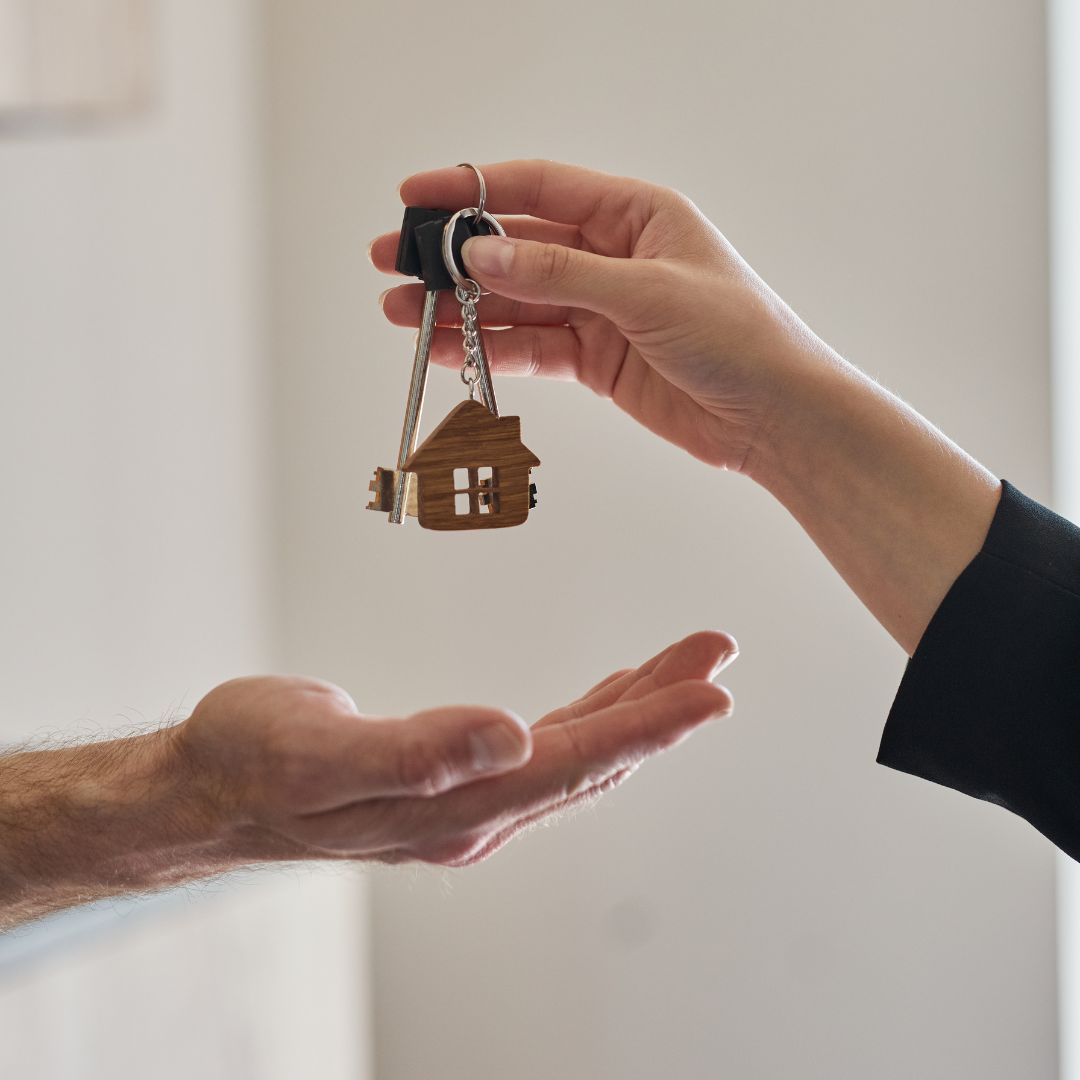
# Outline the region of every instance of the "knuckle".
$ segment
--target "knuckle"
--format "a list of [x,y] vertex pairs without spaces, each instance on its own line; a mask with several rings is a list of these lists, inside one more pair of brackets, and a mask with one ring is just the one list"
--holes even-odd
[[534,330],[530,334],[527,364],[525,374],[529,377],[537,376],[543,369],[543,347],[541,334]]
[[569,723],[564,726],[563,730],[569,755],[577,766],[584,766],[588,759],[588,755],[577,724]]
[[421,861],[441,866],[451,867],[463,865],[475,860],[483,851],[488,841],[486,833],[467,831],[430,841],[417,849],[417,856]]
[[266,730],[259,756],[258,765],[259,772],[265,777],[266,783],[282,793],[287,798],[295,798],[303,789],[309,776],[309,765],[307,757],[285,729],[279,725],[272,725]]
[[662,187],[657,194],[658,201],[674,210],[697,214],[697,207],[689,197],[677,189],[666,187]]
[[682,280],[682,271],[678,264],[664,260],[651,259],[640,261],[640,266],[635,267],[640,279],[641,289],[661,290],[667,294],[684,287]]
[[422,797],[433,796],[445,791],[452,785],[453,773],[444,756],[428,743],[418,740],[410,740],[399,751],[397,762],[397,779],[403,791]]
[[594,760],[583,740],[576,723],[570,722],[562,726],[562,733],[565,741],[567,764],[563,778],[563,799],[574,798],[587,790],[607,774],[603,764]]
[[690,197],[675,188],[663,185],[649,184],[643,194],[642,202],[650,218],[662,213],[670,218],[700,217],[700,211]]
[[562,281],[569,275],[571,259],[571,249],[559,244],[547,244],[542,247],[538,253],[537,260],[538,277],[544,281]]
[[267,771],[272,786],[279,794],[285,805],[298,806],[303,804],[313,789],[313,771],[305,758],[296,753],[280,752],[272,758],[272,768]]

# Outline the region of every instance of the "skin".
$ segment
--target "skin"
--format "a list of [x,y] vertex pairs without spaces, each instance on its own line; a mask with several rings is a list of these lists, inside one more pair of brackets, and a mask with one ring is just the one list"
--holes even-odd
[[529,726],[506,710],[475,707],[441,708],[403,719],[364,716],[344,690],[305,678],[261,677],[233,680],[208,693],[185,722],[145,736],[67,749],[26,752],[0,758],[0,931],[78,903],[203,879],[256,863],[335,859],[393,863],[413,861],[458,867],[484,859],[533,822],[592,800],[625,780],[649,757],[675,745],[704,723],[731,713],[732,698],[711,681],[738,653],[729,635],[703,631],[671,646],[637,668],[616,672],[582,697]]
[[[684,196],[660,186],[535,160],[485,166],[490,210],[501,215],[510,240],[472,239],[465,247],[467,269],[492,295],[480,304],[487,348],[496,373],[575,379],[702,461],[749,476],[785,505],[884,627],[911,654],[952,582],[981,547],[1001,493],[998,481],[909,407],[879,387],[815,336]],[[650,755],[675,743],[704,721],[730,712],[731,697],[709,681],[736,648],[724,634],[692,636],[635,671],[619,673],[529,730],[511,714],[475,708],[445,709],[398,721],[363,717],[342,690],[309,680],[261,678],[228,683],[208,695],[185,724],[137,740],[0,758],[0,911],[8,926],[72,903],[211,876],[253,862],[334,858],[464,865],[487,856],[528,824],[614,787]],[[475,179],[463,169],[445,169],[413,176],[400,189],[406,204],[458,208],[472,203]],[[447,366],[460,365],[459,309],[447,296],[441,302],[432,358]],[[383,294],[384,313],[396,325],[418,326],[422,287],[405,283]],[[370,255],[378,269],[393,272],[396,232],[375,240]],[[494,726],[500,743],[479,754],[471,736]]]
[[[510,239],[478,238],[466,242],[464,256],[469,272],[490,294],[478,308],[494,373],[576,380],[614,403],[650,430],[709,464],[746,475],[780,499],[875,617],[910,655],[947,591],[982,546],[1001,493],[997,479],[900,400],[876,384],[817,337],[750,267],[685,195],[653,184],[546,161],[515,161],[482,166],[488,188],[487,210],[498,215]],[[406,204],[455,209],[475,203],[476,181],[470,170],[449,167],[406,179],[399,194]],[[440,299],[432,360],[447,366],[460,366],[460,312],[451,295]],[[394,325],[418,326],[423,293],[419,284],[399,284],[381,297],[385,315]],[[397,232],[376,238],[369,253],[376,268],[393,274]]]

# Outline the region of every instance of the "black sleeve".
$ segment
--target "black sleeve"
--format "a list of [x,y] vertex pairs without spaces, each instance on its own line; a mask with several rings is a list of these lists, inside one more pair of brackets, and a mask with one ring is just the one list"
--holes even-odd
[[908,665],[885,727],[878,762],[1000,805],[1021,816],[1072,857],[1080,861],[1080,529],[1006,484],[983,549],[956,581],[933,618]]

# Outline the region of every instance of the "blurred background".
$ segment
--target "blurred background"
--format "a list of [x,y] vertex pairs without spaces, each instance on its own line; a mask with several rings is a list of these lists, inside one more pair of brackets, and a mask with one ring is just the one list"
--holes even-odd
[[[540,457],[541,506],[522,530],[438,535],[363,512],[371,470],[396,454],[412,352],[411,334],[384,324],[366,244],[401,220],[396,184],[423,167],[526,156],[565,159],[683,189],[821,335],[1028,494],[1080,515],[1078,325],[1067,300],[1080,288],[1079,19],[1073,4],[1020,0],[675,0],[661,8],[634,0],[381,4],[344,0],[0,0],[0,737],[11,742],[50,732],[89,736],[182,714],[219,680],[251,671],[296,670],[342,683],[368,712],[398,714],[457,700],[506,705],[531,719],[696,628],[724,628],[739,637],[743,655],[729,676],[738,711],[576,819],[532,834],[472,870],[285,870],[57,918],[0,940],[0,1076],[49,1080],[540,1078],[1050,1078],[1080,1076],[1073,1032],[1080,899],[1048,843],[1007,813],[874,765],[875,750],[904,659],[779,507],[744,479],[709,471],[575,385],[501,381],[499,397]],[[453,373],[433,371],[427,424],[462,396]],[[483,615],[492,598],[516,610],[515,635],[496,632]]]

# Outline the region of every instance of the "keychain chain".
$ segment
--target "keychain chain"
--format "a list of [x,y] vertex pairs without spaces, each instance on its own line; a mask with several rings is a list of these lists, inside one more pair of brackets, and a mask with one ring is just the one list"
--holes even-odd
[[475,281],[466,277],[455,289],[455,296],[461,306],[462,328],[465,358],[460,372],[461,380],[469,389],[469,400],[476,400],[477,386],[480,379],[480,364],[477,356],[482,346],[478,322],[476,304],[481,294],[481,286]]

